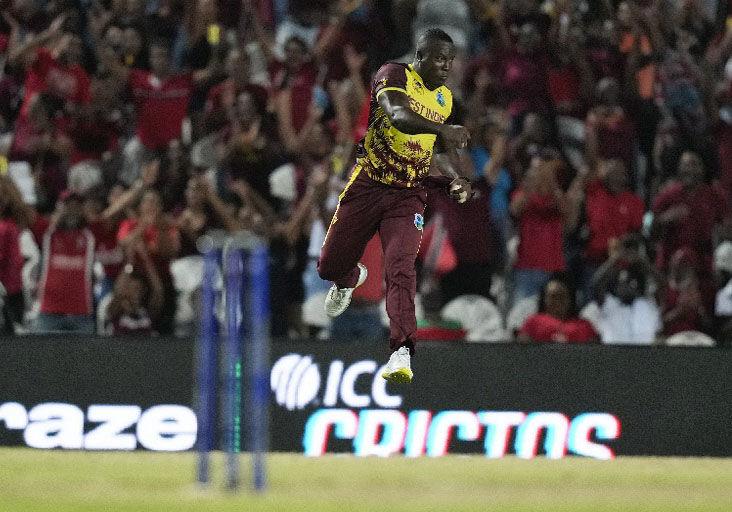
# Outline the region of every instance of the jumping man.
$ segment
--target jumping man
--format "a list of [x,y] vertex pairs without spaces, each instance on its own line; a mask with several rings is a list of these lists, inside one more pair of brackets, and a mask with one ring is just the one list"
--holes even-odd
[[321,279],[335,282],[326,296],[325,311],[331,318],[340,315],[349,305],[353,291],[367,279],[367,269],[359,261],[369,240],[378,231],[383,248],[387,291],[386,306],[390,322],[390,347],[393,352],[381,377],[389,381],[407,383],[412,381],[410,358],[414,352],[416,275],[415,262],[422,235],[427,190],[423,182],[428,175],[434,150],[439,152],[439,170],[450,179],[449,193],[455,199],[463,203],[471,194],[469,181],[458,176],[451,162],[457,149],[465,147],[469,137],[466,128],[451,123],[453,108],[452,94],[445,84],[455,56],[455,47],[449,35],[438,29],[429,29],[418,40],[413,64],[386,63],[377,71],[372,88],[368,130],[359,147],[356,162],[349,181],[341,195],[321,252],[318,268]]

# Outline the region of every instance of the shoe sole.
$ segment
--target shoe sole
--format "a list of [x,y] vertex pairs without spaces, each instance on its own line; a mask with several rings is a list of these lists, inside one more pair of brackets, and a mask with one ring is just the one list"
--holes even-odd
[[[354,290],[363,284],[366,280],[368,276],[368,271],[366,267],[362,264],[358,262],[359,272],[359,277],[357,282],[353,289]],[[351,302],[351,298],[349,298],[347,303],[340,310],[333,312],[328,310],[327,305],[327,298],[324,306],[326,315],[331,318],[334,318],[341,315],[347,309]],[[327,293],[330,294],[330,291]]]
[[386,372],[382,373],[381,377],[389,382],[401,384],[406,384],[411,383],[413,377],[413,373],[411,369],[407,368],[401,368],[391,372]]

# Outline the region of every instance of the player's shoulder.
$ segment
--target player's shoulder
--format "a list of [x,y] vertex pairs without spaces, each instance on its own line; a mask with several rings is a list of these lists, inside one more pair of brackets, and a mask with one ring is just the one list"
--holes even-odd
[[409,70],[409,65],[406,63],[394,61],[387,61],[379,68],[378,72],[385,71],[394,71],[405,72]]
[[388,61],[379,68],[375,76],[377,81],[384,78],[405,80],[409,70],[409,66],[403,63],[391,61]]

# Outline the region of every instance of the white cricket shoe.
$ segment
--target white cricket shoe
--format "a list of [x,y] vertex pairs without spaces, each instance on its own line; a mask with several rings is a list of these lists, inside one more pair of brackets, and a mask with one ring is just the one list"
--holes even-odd
[[349,306],[353,292],[356,288],[364,283],[368,276],[367,268],[362,264],[358,262],[359,274],[358,280],[354,288],[345,288],[339,289],[334,283],[327,293],[324,306],[326,314],[330,317],[336,317],[343,313]]
[[388,362],[381,376],[387,381],[395,383],[409,383],[412,381],[413,375],[410,364],[410,352],[408,347],[402,346],[396,351],[392,353]]

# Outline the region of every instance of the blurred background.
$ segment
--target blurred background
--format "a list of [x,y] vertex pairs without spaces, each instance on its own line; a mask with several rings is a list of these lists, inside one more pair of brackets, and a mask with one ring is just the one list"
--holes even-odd
[[414,42],[423,29],[437,25],[451,35],[458,50],[449,84],[457,100],[460,122],[471,130],[470,147],[461,154],[461,170],[478,192],[466,206],[432,194],[419,262],[419,339],[506,342],[583,342],[725,346],[732,317],[732,228],[729,208],[732,177],[732,25],[725,0],[548,1],[436,0],[174,0],[48,1],[3,1],[0,28],[0,293],[3,333],[71,332],[120,336],[143,333],[187,337],[195,334],[202,266],[194,241],[209,230],[251,230],[270,240],[271,328],[274,339],[385,340],[384,287],[378,236],[369,244],[363,260],[372,272],[348,311],[331,323],[322,310],[328,284],[317,278],[316,261],[340,191],[349,175],[356,146],[366,130],[371,75],[387,60],[411,62]]

